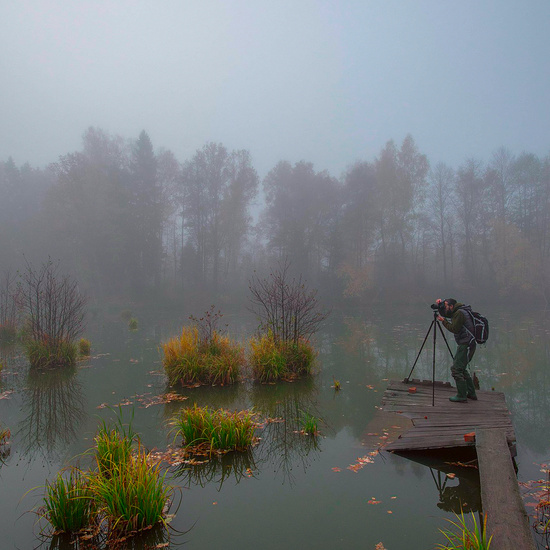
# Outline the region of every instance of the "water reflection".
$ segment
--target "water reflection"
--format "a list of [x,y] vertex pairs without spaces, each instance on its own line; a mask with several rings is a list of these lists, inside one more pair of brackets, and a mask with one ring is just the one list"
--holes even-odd
[[145,550],[157,548],[175,548],[184,543],[178,543],[177,539],[183,534],[172,533],[165,528],[164,525],[158,524],[151,528],[146,530],[139,534],[118,540],[107,540],[105,535],[98,535],[86,540],[66,534],[60,534],[45,538],[43,543],[39,548],[43,550],[88,550],[104,548],[111,550]]
[[448,451],[425,453],[416,452],[406,453],[394,453],[428,468],[437,490],[439,500],[436,506],[445,511],[460,515],[462,511],[466,513],[482,511],[480,482],[475,453],[462,449],[456,449],[452,453]]
[[214,455],[207,460],[198,459],[197,463],[185,464],[180,465],[173,473],[174,477],[183,482],[185,487],[199,486],[204,487],[208,484],[215,484],[219,492],[224,483],[229,480],[233,480],[237,485],[243,478],[253,477],[254,473],[259,469],[254,459],[252,450],[246,452],[234,452],[223,455]]
[[[268,419],[261,435],[262,439],[260,446],[254,451],[261,462],[272,462],[275,466],[275,472],[281,475],[283,483],[287,481],[292,485],[295,479],[293,469],[299,464],[304,472],[319,452],[319,438],[301,433],[302,428],[300,420],[305,412],[319,419],[320,415],[316,401],[318,390],[314,379],[304,379],[291,384],[261,385],[257,384],[252,387],[251,394],[251,402],[255,410]],[[321,431],[327,431],[329,427],[320,425]]]
[[[187,486],[197,485],[204,486],[209,483],[215,483],[220,491],[224,482],[231,478],[237,483],[245,477],[251,477],[267,463],[274,464],[276,473],[281,475],[283,482],[294,483],[293,469],[299,466],[305,471],[320,449],[318,437],[302,434],[301,420],[306,413],[318,419],[321,431],[326,433],[329,429],[323,422],[318,411],[317,402],[318,389],[314,380],[310,378],[294,382],[265,385],[252,383],[222,388],[208,388],[204,387],[178,391],[182,395],[186,395],[188,399],[183,406],[188,407],[196,403],[201,406],[214,403],[215,408],[240,409],[251,409],[258,414],[258,418],[264,420],[257,433],[260,443],[248,452],[235,452],[220,456],[214,455],[208,458],[200,457],[190,463],[183,464],[174,474],[184,479]],[[182,402],[175,401],[165,404],[163,417],[167,420],[173,417],[182,407]]]
[[86,402],[81,385],[76,377],[77,370],[73,368],[47,371],[39,371],[30,369],[26,378],[26,387],[23,393],[23,409],[27,415],[19,422],[17,434],[21,441],[23,454],[31,457],[38,452],[50,457],[59,453],[77,438],[79,428],[85,417],[84,411]]

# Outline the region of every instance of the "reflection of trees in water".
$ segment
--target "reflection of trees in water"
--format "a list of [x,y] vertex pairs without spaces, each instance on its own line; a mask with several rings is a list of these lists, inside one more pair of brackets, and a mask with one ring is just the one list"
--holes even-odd
[[[223,455],[214,455],[204,463],[190,464],[183,464],[174,471],[173,475],[183,482],[187,488],[196,485],[203,487],[211,483],[218,485],[218,491],[220,491],[225,481],[232,479],[235,483],[239,483],[243,477],[252,477],[257,467],[253,456],[253,452],[251,450],[244,452],[233,452]],[[205,461],[204,457],[197,457],[197,462]]]
[[185,533],[177,534],[173,531],[172,533],[161,524],[157,524],[150,529],[148,529],[142,533],[119,541],[107,541],[105,536],[96,536],[89,540],[82,540],[77,537],[73,537],[70,535],[61,534],[50,537],[43,537],[45,542],[38,548],[52,550],[86,550],[99,549],[120,550],[146,550],[156,548],[175,548],[183,543],[178,544],[176,539]]
[[219,456],[213,455],[209,461],[203,457],[197,457],[197,462],[207,460],[201,464],[185,464],[174,474],[185,479],[188,486],[197,484],[202,486],[213,481],[219,485],[218,491],[227,479],[232,479],[238,482],[244,477],[253,476],[260,463],[272,462],[276,464],[276,472],[282,472],[283,479],[293,482],[293,469],[299,461],[305,471],[309,464],[312,452],[318,452],[318,438],[300,434],[302,414],[307,413],[319,418],[316,408],[317,387],[312,377],[290,383],[280,383],[272,385],[255,384],[247,386],[219,388],[198,388],[180,392],[189,396],[189,401],[167,403],[164,408],[164,418],[170,418],[183,407],[192,406],[195,402],[201,405],[215,403],[214,407],[219,408],[223,406],[219,398],[226,395],[225,408],[238,409],[252,409],[262,418],[269,419],[258,434],[261,443],[247,452],[234,452]]
[[84,412],[85,400],[81,385],[76,379],[76,368],[44,371],[29,370],[27,378],[27,386],[23,394],[23,409],[29,412],[19,424],[17,435],[22,439],[22,453],[27,454],[32,454],[39,451],[49,455],[73,442],[77,435],[77,431],[85,416]]
[[[283,479],[293,483],[294,479],[292,472],[296,464],[300,463],[304,471],[309,467],[312,456],[319,451],[318,438],[301,434],[301,419],[304,411],[319,418],[316,408],[316,400],[317,390],[314,379],[308,378],[289,384],[263,385],[254,385],[251,391],[251,399],[254,409],[262,415],[276,421],[268,421],[261,435],[261,443],[254,451],[258,461],[265,462],[269,461],[275,463],[276,467],[275,471],[282,473]],[[278,419],[284,420],[279,423]]]

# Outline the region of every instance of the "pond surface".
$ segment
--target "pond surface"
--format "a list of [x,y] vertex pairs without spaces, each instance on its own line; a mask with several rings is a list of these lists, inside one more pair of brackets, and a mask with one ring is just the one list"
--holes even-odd
[[[388,453],[376,453],[379,446],[398,432],[400,417],[380,417],[379,408],[388,379],[401,379],[408,375],[431,322],[430,308],[401,316],[334,311],[315,341],[319,352],[317,374],[309,380],[260,386],[247,382],[231,387],[177,389],[188,400],[155,405],[154,398],[169,391],[162,370],[159,343],[178,334],[192,312],[154,314],[134,311],[140,328],[132,333],[117,310],[91,312],[85,336],[92,341],[92,357],[72,372],[33,374],[18,348],[0,350],[0,422],[12,430],[11,444],[3,450],[0,465],[0,531],[3,536],[2,548],[75,548],[57,540],[41,542],[35,514],[28,512],[41,504],[41,489],[35,490],[65,466],[87,461],[81,454],[91,447],[100,419],[115,420],[111,407],[121,406],[126,421],[133,417],[133,425],[147,448],[163,450],[173,441],[166,422],[179,408],[196,404],[233,409],[254,408],[264,418],[283,418],[285,422],[273,422],[257,433],[262,440],[250,453],[228,456],[200,466],[171,468],[169,481],[180,489],[169,547],[242,549],[260,546],[267,549],[292,548],[375,548],[379,542],[388,550],[427,550],[444,541],[439,529],[445,529],[462,503],[467,510],[479,511],[480,499],[476,470],[445,465],[442,461],[429,465]],[[541,479],[540,464],[550,459],[550,348],[548,334],[550,324],[539,314],[530,317],[484,310],[492,323],[489,344],[478,349],[473,364],[483,388],[504,391],[517,435],[519,480]],[[225,314],[229,336],[242,342],[255,331],[249,314]],[[303,411],[320,418],[320,436],[315,439],[299,434],[298,419]],[[436,379],[450,381],[450,356],[440,337],[437,347]],[[428,340],[412,376],[432,379],[432,347]],[[158,548],[168,540],[162,531],[154,531],[148,538],[128,544],[128,548]],[[332,386],[337,379],[343,388],[337,393]]]

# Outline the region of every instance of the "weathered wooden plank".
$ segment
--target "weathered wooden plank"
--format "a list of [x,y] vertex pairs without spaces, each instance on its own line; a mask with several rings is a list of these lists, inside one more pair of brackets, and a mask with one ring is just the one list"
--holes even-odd
[[[450,403],[448,398],[456,393],[456,389],[447,384],[436,383],[434,400],[432,382],[414,380],[410,384],[394,381],[390,382],[382,400],[382,407],[385,411],[398,413],[412,420],[413,426],[396,441],[390,442],[385,446],[386,450],[414,450],[472,446],[464,440],[464,434],[472,432],[479,428],[489,428],[504,429],[510,446],[516,441],[510,414],[507,408],[504,394],[500,392],[478,392],[478,401],[469,400],[465,403]],[[411,386],[416,386],[416,392],[412,393],[408,391]]]
[[494,536],[490,547],[500,550],[536,550],[528,519],[519,490],[514,467],[508,448],[507,434],[504,430],[494,429],[478,429],[476,433],[476,447],[478,459],[481,489],[482,506],[488,517],[488,532]]

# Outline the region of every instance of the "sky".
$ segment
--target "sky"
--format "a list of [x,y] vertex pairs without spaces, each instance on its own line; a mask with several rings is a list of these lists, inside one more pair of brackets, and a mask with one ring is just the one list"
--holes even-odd
[[487,163],[500,146],[516,154],[526,151],[543,157],[550,153],[550,0],[362,0],[133,0],[0,0],[0,161],[12,157],[16,163],[43,167],[62,155],[82,149],[82,134],[90,126],[133,140],[145,129],[157,150],[170,149],[182,163],[209,141],[221,142],[229,149],[247,149],[261,178],[281,160],[312,162],[316,171],[327,170],[337,178],[355,161],[373,161],[390,138],[399,145],[409,133],[433,166],[440,161],[456,168],[472,157]]

